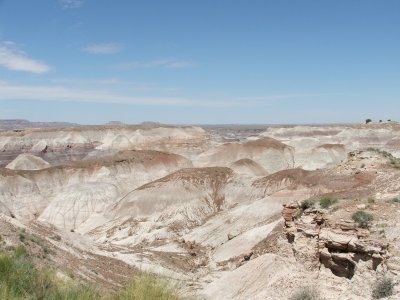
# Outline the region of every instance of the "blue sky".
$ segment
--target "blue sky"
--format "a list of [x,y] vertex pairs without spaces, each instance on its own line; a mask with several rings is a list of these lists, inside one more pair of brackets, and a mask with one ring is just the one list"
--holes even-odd
[[154,121],[179,124],[232,123],[315,123],[362,122],[367,118],[400,120],[400,1],[338,0],[333,1],[307,0],[200,0],[137,1],[131,0],[0,0],[0,119],[24,118],[34,121],[67,121],[85,124],[97,124],[115,120],[131,123]]

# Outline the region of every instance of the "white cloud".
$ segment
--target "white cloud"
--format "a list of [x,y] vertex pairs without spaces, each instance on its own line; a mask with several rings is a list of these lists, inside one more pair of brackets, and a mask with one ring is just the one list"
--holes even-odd
[[68,9],[78,8],[82,6],[83,2],[83,0],[61,0],[61,4],[63,8]]
[[122,48],[120,45],[112,43],[106,43],[104,44],[98,44],[90,45],[86,47],[83,48],[82,51],[92,54],[114,54],[119,52],[123,49]]
[[[54,78],[49,80],[51,83],[61,84],[69,86],[88,86],[99,85],[106,86],[104,85],[113,86],[124,86],[137,91],[158,92],[175,92],[182,91],[182,88],[176,87],[169,87],[161,86],[157,84],[149,82],[144,82],[127,80],[115,78],[90,79],[87,78]],[[0,82],[1,85],[1,79]]]
[[186,68],[195,67],[196,65],[194,62],[190,61],[182,61],[168,58],[166,59],[161,59],[145,62],[128,62],[115,65],[115,68],[122,70],[129,70],[139,68],[176,68],[174,69],[181,68]]
[[0,82],[0,100],[20,100],[53,101],[76,102],[110,103],[128,104],[135,105],[154,105],[177,106],[213,107],[224,107],[249,105],[245,103],[222,101],[215,101],[177,97],[166,97],[162,96],[154,97],[147,96],[141,97],[130,96],[117,94],[109,91],[95,90],[75,89],[56,86],[43,86],[17,85],[4,82]]
[[271,101],[288,99],[299,98],[317,97],[329,95],[333,95],[331,94],[323,94],[303,93],[300,93],[296,94],[288,94],[270,95],[264,96],[246,97],[236,98],[237,100],[242,101],[255,101],[253,102],[262,101]]
[[32,59],[26,56],[26,54],[17,48],[17,46],[14,42],[10,41],[0,41],[0,65],[10,70],[17,71],[22,71],[36,73],[45,73],[49,71],[50,67],[46,64],[40,61]]
[[166,65],[167,68],[187,68],[194,67],[197,65],[193,62],[189,61],[175,61]]

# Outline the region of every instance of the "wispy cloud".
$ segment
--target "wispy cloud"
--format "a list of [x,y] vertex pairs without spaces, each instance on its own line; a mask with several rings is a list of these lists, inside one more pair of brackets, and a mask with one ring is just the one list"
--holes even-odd
[[138,97],[118,94],[108,91],[95,90],[75,89],[56,86],[43,86],[17,85],[4,82],[0,82],[0,100],[20,100],[53,101],[76,102],[110,103],[114,103],[136,105],[145,105],[152,106],[156,105],[165,106],[183,106],[206,107],[221,107],[240,106],[245,105],[242,103],[233,102],[227,101],[216,101],[178,97],[173,97],[157,96],[153,97],[149,96]]
[[236,98],[237,100],[242,101],[252,101],[256,102],[263,101],[270,101],[281,100],[297,98],[322,97],[321,96],[331,95],[332,94],[327,94],[307,93],[300,93],[296,94],[280,94],[274,95],[256,96],[244,97]]
[[[157,84],[149,82],[145,82],[128,80],[116,78],[88,79],[90,78],[54,78],[49,81],[56,84],[68,85],[76,87],[79,86],[94,86],[98,85],[105,86],[124,86],[137,91],[158,92],[177,92],[182,90],[182,88],[176,87],[169,87],[161,86]],[[1,85],[1,79],[0,82]]]
[[195,67],[196,65],[194,62],[190,61],[175,61],[170,63],[166,65],[165,66],[165,67],[170,68],[176,68],[174,69],[181,68],[186,68]]
[[92,54],[114,54],[119,52],[123,49],[122,48],[119,44],[111,43],[104,43],[102,44],[95,44],[87,46],[83,48],[82,47],[82,51]]
[[170,58],[165,58],[167,59],[160,59],[151,61],[143,62],[137,62],[139,61],[121,63],[114,66],[117,69],[124,70],[128,70],[140,68],[176,68],[174,69],[181,68],[186,68],[195,67],[196,65],[197,64],[192,61],[183,61]]
[[36,73],[45,73],[49,71],[50,67],[46,64],[40,61],[29,58],[23,51],[21,51],[15,43],[11,41],[0,41],[0,65],[10,70],[17,71],[22,71]]
[[60,2],[63,8],[68,9],[78,8],[81,7],[84,1],[82,0],[61,0]]

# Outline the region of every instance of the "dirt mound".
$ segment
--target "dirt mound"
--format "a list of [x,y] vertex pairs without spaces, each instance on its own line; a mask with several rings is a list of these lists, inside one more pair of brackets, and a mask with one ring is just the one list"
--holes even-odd
[[18,170],[39,170],[51,167],[51,165],[46,161],[39,157],[33,156],[35,155],[25,154],[21,154],[18,156],[11,162],[6,166],[7,169]]
[[268,175],[268,172],[261,166],[252,160],[245,158],[247,159],[242,159],[232,163],[230,167],[236,172],[240,174],[244,174],[254,176],[264,176]]
[[357,171],[350,173],[344,174],[337,169],[325,170],[309,171],[298,168],[294,169],[284,170],[259,179],[253,182],[254,187],[262,189],[267,193],[285,189],[291,190],[298,189],[309,189],[311,194],[324,192],[339,195],[342,197],[350,197],[353,195],[367,195],[373,191],[374,187],[370,185],[376,177],[375,172],[367,171]]
[[315,172],[311,171],[304,170],[300,168],[294,168],[296,169],[292,169],[284,170],[280,171],[255,181],[254,184],[255,185],[263,184],[271,182],[279,182],[288,179],[294,182],[299,182]]
[[113,155],[100,158],[87,160],[83,160],[78,162],[73,162],[68,166],[75,168],[88,168],[96,166],[110,166],[116,164],[121,164],[125,163],[130,164],[144,164],[148,166],[160,164],[172,164],[178,161],[188,160],[183,157],[179,155],[163,152],[152,150],[127,150],[125,151],[121,151]]
[[293,159],[294,149],[291,147],[271,138],[262,138],[255,140],[246,142],[242,144],[240,143],[226,143],[211,149],[199,155],[199,157],[193,162],[197,166],[203,167],[206,166],[229,166],[235,162],[242,159],[250,159],[252,160],[270,173],[285,169],[292,167],[294,163]]
[[243,147],[251,149],[252,148],[259,148],[257,147],[266,148],[271,148],[281,150],[283,150],[288,147],[288,146],[278,140],[272,138],[266,137],[250,141],[243,144]]
[[204,168],[185,168],[164,177],[153,182],[144,185],[137,189],[146,189],[154,186],[159,183],[172,182],[180,181],[179,182],[195,184],[200,185],[207,183],[213,182],[215,184],[221,184],[226,183],[229,178],[233,176],[233,172],[230,168],[222,167],[208,167]]

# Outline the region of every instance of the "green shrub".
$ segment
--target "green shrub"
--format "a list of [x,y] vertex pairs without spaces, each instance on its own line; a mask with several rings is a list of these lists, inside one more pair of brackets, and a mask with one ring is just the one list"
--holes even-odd
[[178,288],[165,278],[161,278],[155,275],[146,273],[137,276],[124,288],[119,292],[101,295],[93,288],[87,285],[83,285],[73,281],[65,282],[57,278],[52,270],[43,268],[39,269],[35,267],[25,247],[21,246],[16,248],[12,254],[0,253],[0,300],[21,300],[25,299],[36,300],[109,300],[113,299],[118,300],[176,300],[181,299]]
[[27,242],[31,242],[36,244],[41,247],[43,251],[47,254],[50,252],[49,248],[45,240],[35,235],[32,235],[28,233],[23,229],[24,230],[21,230],[19,234],[19,238],[22,243],[27,244]]
[[297,210],[296,214],[293,216],[297,219],[300,219],[302,216],[304,212],[301,208],[300,210]]
[[28,258],[26,249],[21,246],[17,247],[12,256],[6,255],[4,254],[0,256],[0,284],[3,288],[7,290],[10,295],[14,295],[20,297],[24,297],[34,293],[35,281],[36,275],[37,277],[37,272],[31,261]]
[[324,197],[322,198],[321,198],[319,202],[321,207],[326,209],[335,204],[338,202],[338,199],[331,197]]
[[379,153],[386,158],[388,158],[390,162],[390,165],[395,168],[400,168],[400,158],[398,158],[394,156],[390,153],[386,151],[380,149],[374,148],[367,148],[368,151],[373,151]]
[[300,205],[300,208],[303,210],[307,210],[305,209],[311,208],[315,206],[315,201],[311,199],[307,199],[307,200],[302,201]]
[[37,269],[33,264],[29,256],[27,250],[22,246],[17,247],[12,255],[4,254],[0,254],[0,299],[14,300],[19,299],[29,299],[79,300],[99,299],[96,293],[89,287],[85,287],[78,284],[70,284],[57,280],[53,271],[44,269]]
[[383,278],[378,279],[374,285],[372,293],[373,298],[375,299],[379,299],[393,295],[394,289],[394,283],[392,279],[387,277],[383,277]]
[[373,220],[373,216],[371,214],[367,213],[364,211],[358,211],[352,215],[352,219],[357,223],[359,227],[364,228],[365,228],[369,227],[370,223]]
[[131,299],[150,300],[154,299],[163,300],[176,300],[181,298],[178,293],[178,289],[172,285],[168,280],[149,273],[144,273],[144,274],[137,276],[129,283],[127,287],[120,292],[117,297],[118,300],[133,300]]
[[398,197],[391,199],[391,202],[396,203],[400,203],[400,198]]
[[321,299],[318,290],[313,287],[310,287],[306,286],[308,287],[303,287],[297,290],[289,299],[290,300],[317,300]]

